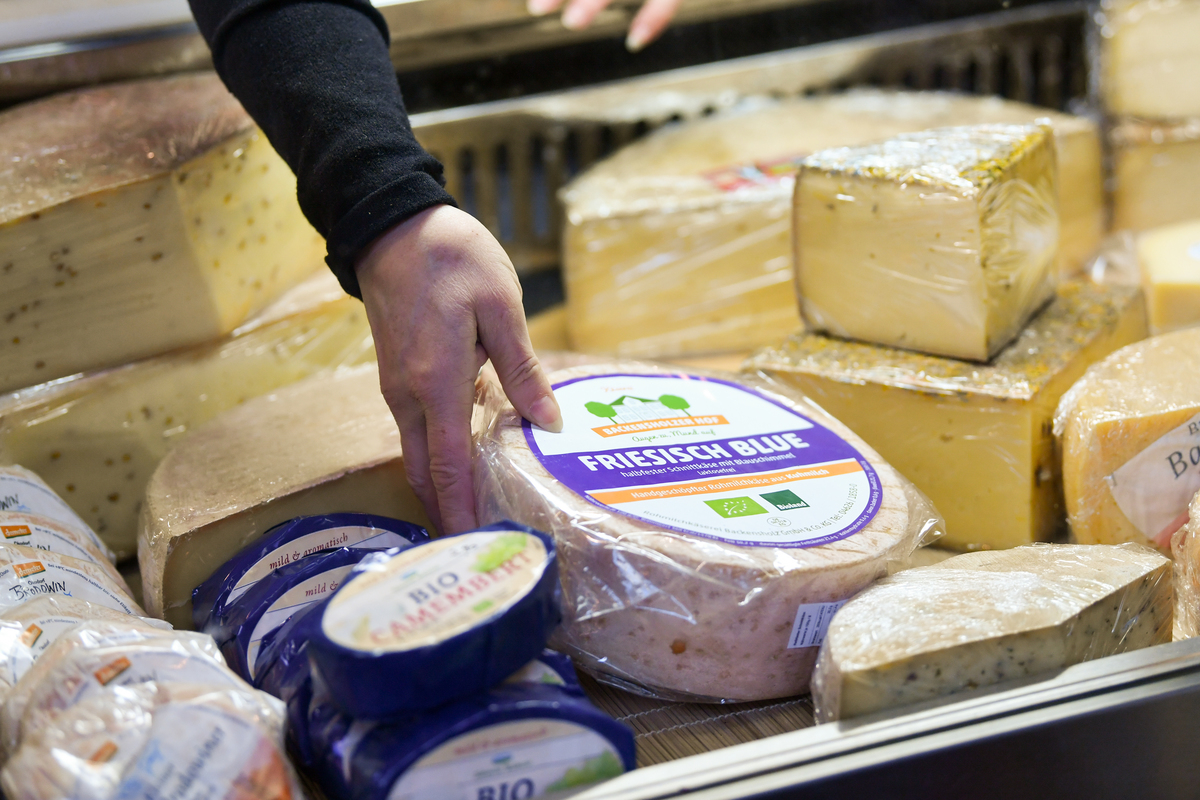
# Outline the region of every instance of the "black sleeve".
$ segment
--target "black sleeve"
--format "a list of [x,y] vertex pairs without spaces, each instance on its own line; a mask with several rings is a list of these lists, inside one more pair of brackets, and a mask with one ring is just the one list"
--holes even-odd
[[433,205],[455,203],[445,191],[441,165],[421,148],[412,133],[388,52],[388,31],[385,21],[367,0],[189,0],[199,28],[212,49],[214,63],[221,78],[265,132],[270,141],[297,175],[299,203],[307,218],[327,240],[329,264],[348,293],[361,296],[353,264],[362,250],[390,227]]

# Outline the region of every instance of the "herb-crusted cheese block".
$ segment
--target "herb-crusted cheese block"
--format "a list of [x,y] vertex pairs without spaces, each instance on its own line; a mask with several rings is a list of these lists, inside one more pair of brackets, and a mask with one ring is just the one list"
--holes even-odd
[[428,527],[427,517],[405,478],[399,433],[380,391],[377,367],[371,364],[314,377],[243,404],[200,427],[167,454],[149,481],[139,529],[138,553],[147,610],[181,628],[190,628],[192,591],[244,547],[276,525],[299,516],[345,512],[367,513],[404,519]]
[[1053,296],[1059,231],[1054,145],[1050,129],[1031,126],[975,126],[906,134],[876,145],[826,150],[803,161],[796,185],[794,226],[796,281],[803,316],[812,329],[872,343],[985,362],[1010,342],[1035,312]]
[[86,89],[19,106],[0,116],[0,391],[16,389],[214,339],[232,330],[282,291],[319,267],[324,243],[299,212],[292,173],[214,74],[200,74]]
[[752,700],[793,695],[806,691],[825,621],[839,603],[886,573],[888,562],[901,561],[942,523],[921,495],[859,438],[800,394],[763,378],[678,372],[644,363],[630,362],[565,369],[551,376],[564,417],[564,431],[555,435],[528,426],[505,404],[480,442],[476,474],[480,521],[512,519],[555,535],[563,589],[564,623],[556,640],[583,667],[605,680],[671,698]]
[[223,340],[113,369],[10,394],[0,400],[0,459],[20,463],[39,473],[99,534],[121,559],[136,553],[137,519],[149,477],[165,453],[193,428],[250,399],[318,373],[375,360],[372,340],[362,303],[346,296],[326,270],[292,290],[248,324]]
[[1066,504],[1073,537],[1081,543],[1140,542],[1169,552],[1172,536],[1188,519],[1188,506],[1200,483],[1200,328],[1160,335],[1122,348],[1091,368],[1063,398],[1055,418],[1055,432],[1061,437]]
[[790,208],[795,172],[802,158],[826,148],[863,145],[903,133],[943,127],[991,123],[1026,124],[1048,117],[1054,129],[1059,159],[1062,274],[1076,273],[1097,246],[1105,228],[1100,135],[1091,120],[1005,100],[943,93],[854,90],[847,93],[760,106],[666,127],[621,150],[583,174],[562,193],[566,214],[563,260],[571,348],[595,354],[659,358],[745,350],[773,343],[800,323],[793,291]]
[[1178,329],[1200,325],[1200,220],[1191,220],[1144,231],[1137,239],[1136,254],[1146,298],[1149,324],[1152,333],[1163,333]]
[[1087,368],[1119,348],[1146,336],[1145,310],[1140,291],[1132,287],[1099,286],[1083,280],[1064,283],[1057,299],[1034,319],[1018,338],[989,364],[983,365],[811,334],[797,333],[781,346],[758,352],[747,365],[803,392],[855,431],[930,498],[946,520],[947,535],[940,544],[957,548],[1004,548],[1051,538],[1062,527],[1063,513],[1060,462],[1056,455],[1051,423],[1059,400]]
[[1200,116],[1184,120],[1151,121],[1129,118],[1116,120],[1109,132],[1112,154],[1112,229],[1146,230],[1173,223],[1200,218],[1200,197],[1191,189],[1200,182]]
[[1006,551],[969,553],[930,566],[900,572],[855,597],[838,612],[830,626],[814,678],[814,700],[820,721],[844,719],[1065,667],[1079,662],[1171,641],[1173,596],[1170,561],[1147,547],[1128,545],[1035,545]]

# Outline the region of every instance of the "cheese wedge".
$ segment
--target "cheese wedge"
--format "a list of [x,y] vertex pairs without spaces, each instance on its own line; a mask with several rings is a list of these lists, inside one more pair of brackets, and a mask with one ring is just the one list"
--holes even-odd
[[829,338],[815,334],[796,334],[781,347],[759,352],[746,366],[798,388],[853,429],[931,499],[946,520],[947,534],[940,544],[960,549],[1012,547],[1052,537],[1062,526],[1061,480],[1051,423],[1060,398],[1090,365],[1123,346],[1145,337],[1145,312],[1139,289],[1131,287],[1100,287],[1082,280],[1063,284],[1059,298],[1033,320],[1016,340],[987,366]]
[[799,162],[811,153],[833,147],[862,145],[904,133],[939,127],[993,123],[1026,124],[1048,117],[1055,131],[1059,169],[1062,273],[1075,274],[1097,247],[1105,227],[1101,142],[1095,122],[1019,103],[946,93],[857,90],[842,94],[763,105],[663,129],[623,149],[585,172],[562,193],[566,213],[563,264],[568,310],[567,321],[572,349],[595,353],[658,358],[744,350],[775,343],[799,324],[792,283],[790,210],[793,178]]
[[345,512],[358,512],[394,517],[429,527],[428,519],[405,479],[399,432],[379,389],[379,376],[375,365],[366,365],[317,376],[240,405],[194,431],[167,454],[149,481],[139,529],[138,554],[148,612],[181,628],[190,628],[192,590],[245,546],[275,525],[299,516]]
[[342,293],[332,275],[325,270],[292,291],[237,332],[218,342],[0,398],[0,459],[21,463],[40,474],[122,559],[136,553],[137,519],[148,479],[165,453],[194,427],[247,400],[323,371],[375,360],[373,343],[362,303]]
[[1200,220],[1192,220],[1143,232],[1137,239],[1136,254],[1146,298],[1150,329],[1154,333],[1162,333],[1200,324]]
[[1170,561],[1149,548],[1128,544],[1119,546],[1038,545],[999,552],[964,554],[929,567],[907,570],[882,581],[853,598],[834,616],[819,658],[813,693],[818,719],[822,722],[868,714],[1022,677],[1038,675],[1084,661],[1171,641],[1173,598]]
[[1190,329],[1161,335],[1123,348],[1092,368],[1063,398],[1055,417],[1055,431],[1061,438],[1065,495],[1072,536],[1081,543],[1140,542],[1169,552],[1172,535],[1188,520],[1188,505],[1200,486],[1200,393],[1194,385],[1200,372],[1200,330]]
[[1154,118],[1174,118],[1200,116],[1200,52],[1196,45],[1200,38],[1200,3],[1195,0],[1104,0],[1096,17],[1098,27],[1101,57],[1099,86],[1104,107],[1109,113]]
[[862,341],[964,359],[986,361],[1007,345],[1054,293],[1058,227],[1055,155],[1050,130],[1029,126],[975,126],[906,134],[876,145],[826,150],[803,161],[796,185],[794,226],[796,283],[803,316],[811,329]]
[[1112,229],[1140,231],[1178,222],[1200,218],[1200,197],[1192,189],[1200,180],[1200,117],[1178,122],[1150,122],[1133,119],[1120,119],[1111,127],[1110,136],[1112,151]]
[[0,343],[0,391],[7,391],[200,343],[228,333],[286,289],[320,267],[324,244],[299,211],[293,174],[214,74],[206,73],[86,89],[23,105],[0,113]]

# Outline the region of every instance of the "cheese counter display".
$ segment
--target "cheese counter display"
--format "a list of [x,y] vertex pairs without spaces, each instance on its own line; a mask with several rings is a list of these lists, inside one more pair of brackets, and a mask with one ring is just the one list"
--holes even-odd
[[834,618],[821,651],[813,691],[818,718],[826,721],[863,715],[972,688],[1049,672],[1080,662],[1171,641],[1174,598],[1170,560],[1142,545],[1035,545],[1004,551],[963,554],[931,566],[904,571],[884,580],[853,598]]
[[1174,621],[1174,634],[1176,639],[1189,638],[1200,635],[1200,491],[1190,500],[1188,521],[1172,535],[1171,552],[1174,562],[1174,573],[1176,597],[1176,607]]
[[428,527],[424,510],[406,482],[398,429],[379,389],[378,368],[370,364],[313,377],[240,405],[194,431],[168,453],[150,479],[142,511],[138,547],[145,601],[150,613],[183,628],[190,627],[192,591],[237,552],[276,525],[299,516],[344,512],[367,513],[407,520]]
[[993,125],[942,129],[902,135],[878,144],[821,151],[802,161],[796,183],[794,225],[796,288],[803,318],[811,330],[862,341],[964,359],[986,361],[1006,346],[1054,293],[1059,236],[1055,154],[1050,127]]
[[1200,4],[1194,0],[1102,0],[1097,18],[1101,58],[1099,84],[1104,107],[1109,113],[1150,118],[1175,118],[1200,116],[1200,83],[1195,79],[1200,72],[1200,49],[1195,46],[1200,37]]
[[1139,231],[1200,217],[1200,198],[1190,188],[1200,182],[1200,117],[1186,120],[1154,120],[1122,119],[1115,122],[1109,133],[1112,155],[1112,228]]
[[946,521],[946,536],[940,544],[953,548],[1010,547],[1051,538],[1063,525],[1060,469],[1051,426],[1059,400],[1090,365],[1147,334],[1141,292],[1135,287],[1098,286],[1079,279],[1062,285],[1058,298],[1031,322],[1018,338],[989,364],[983,365],[802,333],[753,356],[746,366],[803,392],[851,428],[930,498]]
[[201,343],[225,335],[289,287],[321,267],[324,245],[298,209],[295,177],[214,73],[205,73],[85,89],[18,106],[0,114],[0,164],[5,165],[0,198],[0,391],[8,391]]
[[564,369],[550,375],[564,418],[563,433],[551,434],[523,422],[507,403],[495,402],[487,431],[480,438],[476,470],[477,512],[482,522],[512,519],[555,535],[563,587],[563,626],[551,644],[599,679],[671,699],[748,701],[805,693],[825,625],[840,603],[887,572],[889,563],[902,562],[919,545],[941,533],[941,521],[925,498],[858,436],[798,392],[770,379],[675,371],[636,361]]
[[935,128],[979,124],[1030,124],[1043,117],[1053,125],[1058,153],[1058,184],[1061,190],[1061,272],[1077,272],[1099,243],[1105,226],[1100,138],[1094,121],[1003,100],[934,93],[857,90],[825,97],[788,101],[667,128],[623,149],[579,177],[562,193],[567,219],[563,255],[569,340],[573,349],[592,353],[653,358],[744,350],[773,343],[799,325],[792,283],[790,211],[793,177],[800,161],[813,152],[835,147],[863,145],[900,134]]
[[1065,495],[1072,536],[1081,543],[1140,542],[1170,552],[1172,535],[1188,521],[1188,506],[1200,483],[1200,395],[1193,386],[1200,371],[1200,330],[1190,329],[1157,336],[1121,349],[1093,367],[1063,398],[1055,418],[1055,432],[1061,439]]
[[331,273],[325,271],[299,285],[227,339],[129,365],[15,392],[0,399],[0,461],[20,463],[36,472],[61,495],[122,559],[136,553],[137,518],[151,473],[168,450],[192,428],[245,401],[318,373],[375,360],[373,344],[362,303],[342,293]]
[[1200,325],[1200,218],[1152,229],[1139,234],[1136,241],[1136,257],[1146,297],[1149,327],[1152,333],[1163,333],[1178,329]]

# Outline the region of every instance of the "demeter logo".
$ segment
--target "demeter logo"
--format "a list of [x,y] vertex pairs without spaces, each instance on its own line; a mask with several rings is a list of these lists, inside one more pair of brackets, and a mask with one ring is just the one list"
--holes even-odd
[[33,533],[27,525],[6,525],[0,527],[0,533],[2,533],[5,539],[11,539],[29,536]]
[[131,663],[127,657],[122,656],[103,666],[93,674],[94,676],[101,685],[106,685],[116,678],[131,667]]
[[690,404],[685,398],[675,395],[665,394],[655,399],[625,395],[610,403],[594,401],[585,403],[585,409],[595,417],[608,420],[610,424],[592,428],[594,432],[603,437],[657,430],[730,424],[723,415],[694,416],[689,412]]
[[45,567],[41,562],[35,561],[14,565],[14,572],[20,578],[25,578],[35,574],[45,572]]
[[769,513],[764,507],[749,497],[736,497],[717,500],[703,501],[717,513],[724,518],[730,518],[750,516]]

